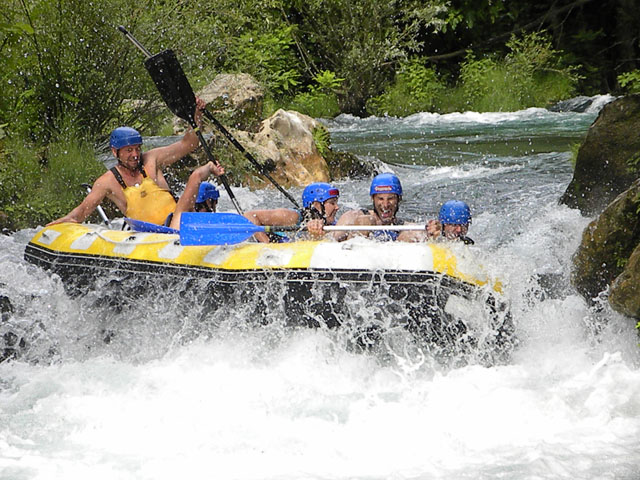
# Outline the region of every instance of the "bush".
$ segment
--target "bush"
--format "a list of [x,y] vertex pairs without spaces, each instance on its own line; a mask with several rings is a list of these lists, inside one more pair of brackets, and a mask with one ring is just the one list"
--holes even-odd
[[427,67],[418,61],[412,61],[403,65],[398,74],[394,83],[386,89],[384,93],[376,97],[371,98],[367,103],[367,109],[368,113],[376,115],[404,116],[423,111],[431,111],[437,108],[447,87],[440,80],[435,70]]
[[80,187],[82,183],[92,183],[105,169],[103,165],[95,160],[95,153],[89,143],[79,137],[77,130],[66,128],[62,134],[51,142],[46,149],[38,149],[31,145],[25,145],[20,141],[8,140],[6,157],[0,159],[0,203],[14,226],[19,229],[44,224],[67,213],[85,197],[86,191]]
[[628,93],[632,94],[636,93],[640,93],[640,70],[633,70],[635,71],[628,72],[621,74],[616,78],[621,87]]
[[535,106],[542,106],[574,95],[576,84],[580,77],[575,72],[575,67],[562,66],[561,54],[553,49],[550,40],[544,33],[534,32],[520,38],[513,36],[506,45],[512,51],[503,59],[489,58],[477,59],[470,51],[461,67],[461,72],[458,82],[458,88],[461,92],[468,110],[481,111],[513,111]]
[[297,94],[289,103],[285,108],[295,110],[299,112],[310,116],[314,118],[332,118],[339,114],[340,110],[338,102],[337,93],[339,91],[344,79],[336,76],[334,72],[326,70],[316,74],[313,78],[314,84],[309,87],[308,91]]

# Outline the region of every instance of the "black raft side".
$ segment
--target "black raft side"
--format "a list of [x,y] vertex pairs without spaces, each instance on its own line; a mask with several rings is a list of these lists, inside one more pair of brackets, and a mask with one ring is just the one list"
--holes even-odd
[[[360,323],[357,304],[360,300],[379,308],[394,317],[420,341],[456,349],[476,345],[476,339],[470,338],[467,326],[446,312],[446,306],[451,295],[483,303],[490,317],[488,328],[493,331],[492,338],[484,341],[492,351],[501,357],[510,352],[514,344],[514,330],[508,306],[490,290],[438,272],[428,271],[351,270],[345,269],[290,269],[234,270],[83,254],[57,252],[29,242],[25,249],[24,260],[60,276],[69,294],[80,294],[105,280],[113,288],[134,284],[141,295],[148,288],[153,289],[161,285],[168,287],[187,281],[189,290],[196,286],[213,309],[224,307],[231,309],[254,305],[255,313],[250,316],[260,322],[267,322],[273,313],[284,316],[289,324],[316,327],[323,325],[333,328],[353,322]],[[108,297],[110,289],[101,289]],[[354,310],[350,304],[355,299]]]

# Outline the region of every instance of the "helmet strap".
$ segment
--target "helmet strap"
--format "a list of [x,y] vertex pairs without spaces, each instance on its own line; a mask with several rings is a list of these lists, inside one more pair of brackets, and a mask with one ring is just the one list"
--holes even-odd
[[309,219],[322,219],[325,225],[326,225],[326,217],[324,205],[325,204],[321,203],[321,211],[316,208],[313,206],[307,207],[305,216]]

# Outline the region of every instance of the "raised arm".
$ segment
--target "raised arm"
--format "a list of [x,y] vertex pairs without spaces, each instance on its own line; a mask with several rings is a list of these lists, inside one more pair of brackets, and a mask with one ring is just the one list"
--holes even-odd
[[[152,156],[155,161],[157,169],[161,170],[165,167],[170,165],[189,154],[197,148],[199,144],[199,139],[193,128],[189,127],[187,131],[180,140],[172,144],[162,147],[155,148],[146,153],[146,155]],[[197,97],[196,102],[195,122],[199,126],[201,125],[202,113],[206,105],[204,101]]]

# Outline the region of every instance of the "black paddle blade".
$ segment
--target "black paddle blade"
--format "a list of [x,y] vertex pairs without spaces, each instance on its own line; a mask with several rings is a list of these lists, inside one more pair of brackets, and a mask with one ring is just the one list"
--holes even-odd
[[195,95],[189,82],[182,68],[173,51],[169,49],[150,57],[145,60],[144,64],[155,84],[164,101],[172,112],[177,116],[183,119],[193,126],[194,122],[194,115],[196,104]]

